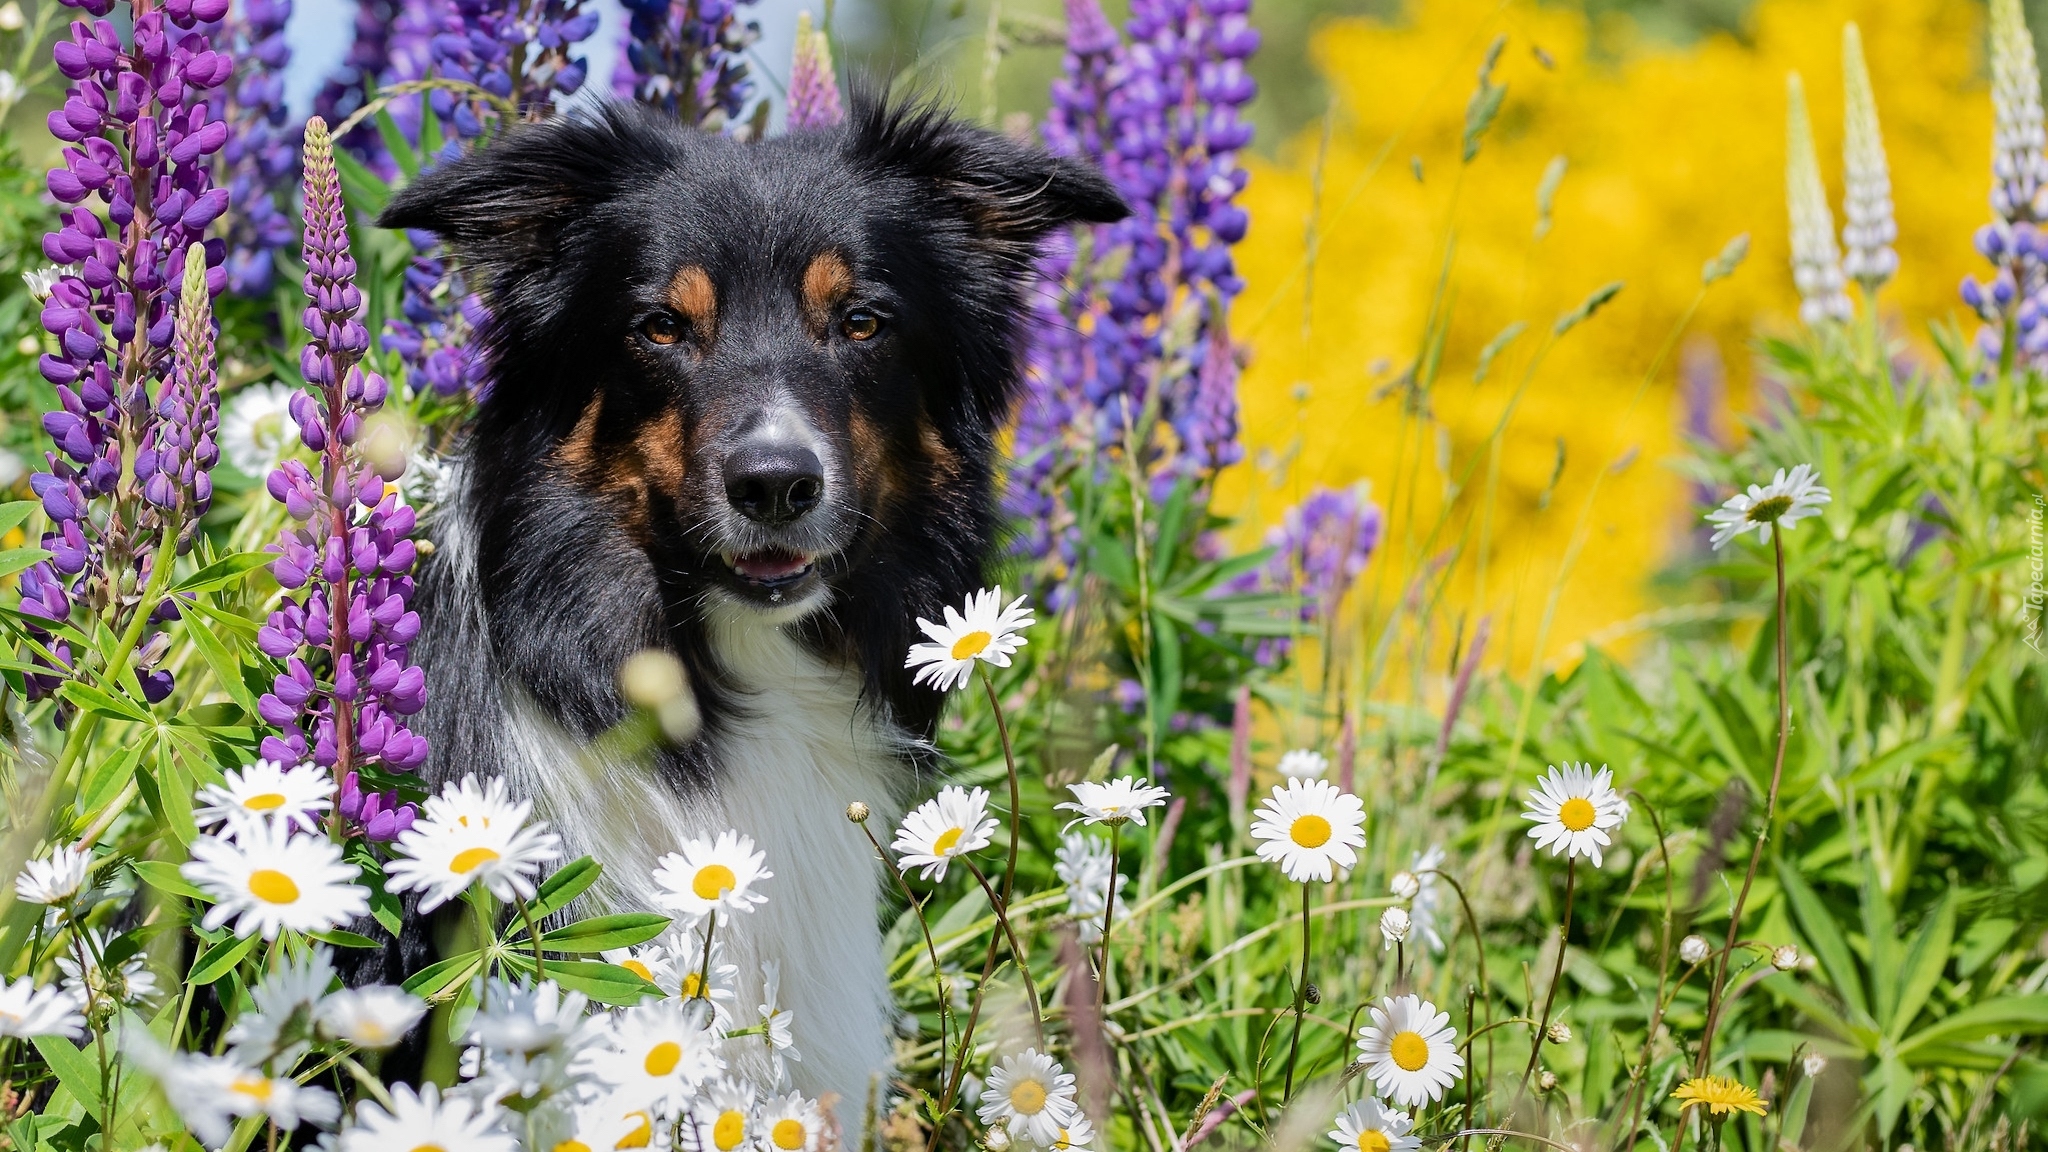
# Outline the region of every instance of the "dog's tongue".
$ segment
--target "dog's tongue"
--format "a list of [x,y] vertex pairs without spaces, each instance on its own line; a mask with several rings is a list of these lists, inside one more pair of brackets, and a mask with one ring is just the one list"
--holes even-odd
[[803,556],[790,551],[772,550],[738,556],[733,563],[733,568],[741,576],[754,581],[771,582],[800,574],[809,564]]

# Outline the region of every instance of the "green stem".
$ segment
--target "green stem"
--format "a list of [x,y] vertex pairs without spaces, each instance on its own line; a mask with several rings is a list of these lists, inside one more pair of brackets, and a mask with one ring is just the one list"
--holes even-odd
[[923,908],[909,888],[900,870],[890,866],[886,853],[864,820],[857,823],[874,848],[885,869],[895,882],[917,918],[934,972],[934,981],[940,1025],[939,1050],[939,1067],[942,1073],[946,1065],[946,1049],[949,1031],[950,1001],[933,936]]
[[1308,883],[1302,883],[1302,953],[1300,975],[1296,990],[1294,1008],[1294,1023],[1291,1037],[1283,1090],[1283,1103],[1291,1098],[1307,994],[1312,939],[1311,928],[1312,923],[1311,908],[1312,889]]
[[1561,981],[1573,908],[1575,889],[1576,856],[1568,857],[1564,910],[1558,938],[1558,952],[1552,975],[1546,990],[1542,1010],[1536,1024],[1529,1061],[1522,1083],[1522,1092],[1526,1090],[1540,1060],[1541,1047],[1545,1039],[1558,985]]
[[535,980],[536,984],[545,979],[542,942],[527,901],[514,892],[514,903],[521,916],[531,943],[535,972]]
[[[1043,1047],[1044,1035],[1044,1011],[1023,951],[1016,936],[1008,914],[1007,904],[996,907],[996,919],[1002,930],[1002,935],[1009,943],[1032,1007],[1034,1023]],[[965,863],[993,904],[997,898],[985,875],[963,855],[960,860]]]
[[[977,663],[977,668],[995,720],[1006,767],[1010,806],[1010,835],[1004,876],[1001,893],[1001,908],[1006,910],[1011,900],[1021,837],[1021,808],[1019,776],[1005,719],[993,682],[984,664]],[[1020,968],[1024,966],[1024,953],[1017,951]]]
[[1119,878],[1117,870],[1122,819],[1111,823],[1112,835],[1111,867],[1104,915],[1097,1011],[1100,1019],[1104,1014],[1107,1002],[1107,986],[1111,970],[1111,932]]

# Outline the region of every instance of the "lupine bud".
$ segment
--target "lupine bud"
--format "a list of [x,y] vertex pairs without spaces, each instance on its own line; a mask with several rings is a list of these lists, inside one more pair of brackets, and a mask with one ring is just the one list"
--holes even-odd
[[1794,278],[1801,296],[1801,319],[1811,327],[1852,318],[1835,240],[1833,222],[1821,176],[1800,77],[1795,73],[1788,75],[1787,193]]

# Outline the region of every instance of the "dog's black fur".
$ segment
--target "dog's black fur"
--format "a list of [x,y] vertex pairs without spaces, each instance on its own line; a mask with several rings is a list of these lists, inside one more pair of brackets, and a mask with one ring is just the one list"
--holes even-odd
[[[418,600],[430,701],[419,725],[432,744],[429,779],[496,775],[507,757],[501,701],[508,691],[531,700],[573,738],[588,739],[626,718],[619,668],[640,649],[666,649],[682,662],[703,723],[699,736],[661,752],[659,774],[678,791],[716,789],[718,736],[748,717],[706,633],[705,606],[715,601],[765,612],[825,592],[824,608],[782,625],[822,662],[858,671],[865,703],[913,738],[931,738],[944,696],[913,684],[903,664],[916,624],[979,586],[998,531],[993,476],[1000,427],[1016,398],[1032,259],[1041,236],[1073,221],[1114,221],[1127,211],[1106,180],[1087,166],[964,124],[933,108],[856,93],[845,126],[747,144],[694,131],[631,106],[516,128],[494,145],[427,173],[393,198],[378,224],[437,233],[458,253],[491,311],[482,339],[492,382],[462,451],[461,482],[441,515],[468,535],[425,561]],[[824,475],[807,514],[753,506],[734,462],[762,435],[763,412],[782,405],[815,432]],[[403,961],[417,969],[427,945],[415,932]]]

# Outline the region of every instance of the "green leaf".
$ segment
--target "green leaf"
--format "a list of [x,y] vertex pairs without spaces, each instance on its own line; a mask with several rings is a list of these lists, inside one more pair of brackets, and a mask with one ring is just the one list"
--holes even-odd
[[[602,962],[549,960],[544,967],[546,977],[565,988],[581,992],[598,1002],[621,1006],[632,1006],[649,997],[661,997],[666,994],[657,986],[622,967]],[[504,958],[506,965],[523,974],[531,974],[534,965],[530,955],[511,953]]]
[[659,936],[671,923],[670,918],[650,913],[624,913],[588,918],[542,934],[541,940],[544,950],[585,954],[638,945]]
[[32,1042],[60,1083],[91,1112],[97,1112],[102,1108],[99,1088],[99,1075],[96,1061],[65,1038],[56,1036],[38,1036]]
[[0,536],[22,524],[41,507],[40,500],[24,500],[0,503]]
[[530,913],[537,922],[561,909],[593,885],[602,874],[602,866],[590,856],[584,856],[560,868],[539,886],[535,899],[530,908]]
[[311,938],[338,947],[353,949],[379,949],[384,946],[374,939],[352,932],[340,929],[331,929],[318,932],[307,933]]
[[408,183],[417,178],[421,160],[412,145],[387,110],[380,110],[374,115],[373,120],[387,153],[391,156]]
[[469,951],[432,964],[405,980],[402,985],[404,991],[429,1000],[441,999],[450,987],[460,985],[474,972],[481,959],[481,951]]
[[1909,946],[1903,962],[1901,991],[1887,1031],[1890,1038],[1895,1041],[1901,1038],[1924,1007],[1946,968],[1953,941],[1956,915],[1954,893],[1952,889],[1945,893]]
[[243,679],[241,664],[223,642],[217,630],[199,621],[188,620],[182,634],[191,641],[213,673],[220,687],[250,716],[257,713],[257,697],[250,692]]
[[89,770],[81,789],[79,801],[80,810],[90,816],[95,816],[118,795],[133,777],[138,763],[152,742],[148,737],[120,749],[107,756]]
[[235,582],[251,571],[277,559],[275,554],[264,552],[245,552],[230,555],[210,563],[173,586],[166,595],[174,595],[218,590]]
[[148,712],[125,699],[77,681],[68,681],[59,688],[60,694],[84,710],[98,713],[114,718],[144,724],[152,723],[153,719]]
[[347,150],[335,149],[334,156],[346,202],[355,217],[372,220],[380,214],[391,196],[391,187]]
[[182,877],[177,865],[160,861],[134,861],[129,866],[143,882],[163,893],[209,902],[211,897]]
[[1782,889],[1788,898],[1799,927],[1837,992],[1856,1016],[1870,1018],[1870,1012],[1858,970],[1851,952],[1826,906],[1801,877],[1796,862],[1781,861],[1778,870]]
[[247,936],[231,937],[209,948],[199,957],[187,979],[190,984],[202,986],[214,983],[235,969],[263,938],[253,933]]
[[12,575],[52,557],[53,553],[39,547],[26,547],[0,551],[0,577]]
[[1902,1057],[1910,1056],[1920,1049],[1936,1044],[1949,1044],[1997,1035],[2048,1033],[2048,993],[2003,997],[1981,1002],[1948,1016],[1907,1038],[1898,1045],[1897,1052]]

